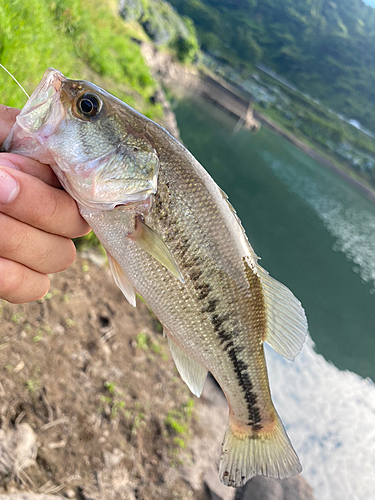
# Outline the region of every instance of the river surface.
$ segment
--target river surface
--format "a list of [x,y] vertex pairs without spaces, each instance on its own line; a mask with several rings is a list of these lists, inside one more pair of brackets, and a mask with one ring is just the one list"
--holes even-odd
[[235,120],[205,101],[183,100],[177,104],[175,110],[183,142],[227,194],[242,221],[249,239],[263,266],[274,277],[289,287],[302,303],[306,311],[311,337],[294,363],[290,363],[268,348],[267,355],[273,399],[302,462],[304,476],[314,488],[316,500],[375,499],[375,351],[375,205],[331,172],[284,139],[263,127],[256,136],[243,129],[234,135]]

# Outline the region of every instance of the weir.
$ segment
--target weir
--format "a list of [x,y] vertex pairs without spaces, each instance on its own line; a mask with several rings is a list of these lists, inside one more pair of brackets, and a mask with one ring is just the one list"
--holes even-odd
[[218,106],[238,119],[238,122],[235,128],[236,131],[242,126],[255,132],[259,130],[261,122],[254,118],[252,102],[248,95],[243,94],[241,91],[221,78],[216,76],[215,78],[202,72],[200,74],[200,85],[202,96],[206,99]]

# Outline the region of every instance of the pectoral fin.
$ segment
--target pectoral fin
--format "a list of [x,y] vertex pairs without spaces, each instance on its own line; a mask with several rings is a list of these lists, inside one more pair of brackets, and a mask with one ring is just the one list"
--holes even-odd
[[153,257],[183,283],[185,282],[180,271],[171,253],[159,235],[154,230],[149,227],[139,218],[137,220],[135,233],[129,236],[134,242]]
[[107,254],[110,267],[114,280],[116,284],[120,289],[130,304],[134,307],[136,307],[136,298],[135,291],[121,267],[115,259],[108,253]]
[[188,386],[192,393],[198,397],[201,395],[207,375],[207,370],[195,361],[187,354],[185,350],[180,347],[167,335],[169,345],[171,353],[181,377]]

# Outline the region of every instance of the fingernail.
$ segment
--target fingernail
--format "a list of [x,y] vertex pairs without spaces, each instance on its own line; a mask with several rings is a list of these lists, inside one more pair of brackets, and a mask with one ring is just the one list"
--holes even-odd
[[12,202],[16,197],[18,193],[19,189],[19,184],[10,174],[6,172],[0,167],[0,204],[7,204]]

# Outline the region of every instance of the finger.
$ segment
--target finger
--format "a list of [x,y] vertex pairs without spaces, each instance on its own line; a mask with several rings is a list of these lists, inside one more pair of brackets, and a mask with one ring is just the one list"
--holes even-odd
[[[12,217],[29,225],[50,233],[70,238],[74,238],[85,235],[89,232],[90,228],[80,215],[75,201],[65,191],[49,186],[35,177],[27,175],[20,171],[7,167],[0,167],[0,211]],[[12,192],[12,179],[16,184]],[[10,198],[6,199],[6,188]]]
[[33,177],[37,177],[42,181],[51,186],[61,188],[61,185],[53,171],[50,166],[28,157],[13,153],[0,153],[0,165],[3,165],[5,167],[11,167],[20,170],[26,174],[32,175]]
[[22,303],[37,300],[43,297],[48,291],[50,284],[48,276],[44,274],[41,274],[22,265],[16,262],[5,259],[0,257],[0,298],[4,299],[12,303]]
[[0,239],[0,255],[5,258],[15,261],[41,273],[54,273],[64,270],[73,263],[75,256],[75,248],[74,244],[70,239],[41,231],[22,222],[0,213],[0,233],[2,236]]
[[0,105],[0,145],[2,144],[8,135],[16,119],[16,117],[20,112],[20,110],[3,105]]
[[33,159],[18,154],[10,153],[0,153],[0,165],[11,167],[15,167],[23,172],[38,178],[47,184],[56,187],[61,188],[61,185],[56,176],[49,165],[43,164]]

